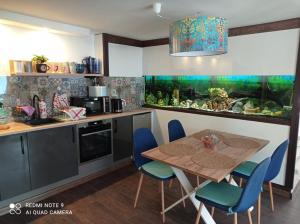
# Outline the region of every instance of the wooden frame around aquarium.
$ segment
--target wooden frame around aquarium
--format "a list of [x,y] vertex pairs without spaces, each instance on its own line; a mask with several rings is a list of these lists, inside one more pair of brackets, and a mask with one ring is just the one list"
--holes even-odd
[[[289,147],[287,157],[287,163],[285,179],[285,185],[283,186],[275,184],[275,186],[279,191],[283,191],[287,192],[289,196],[291,196],[291,192],[294,186],[294,178],[296,157],[297,149],[298,133],[299,123],[300,101],[300,37],[299,39],[298,54],[297,61],[295,79],[294,91],[293,106],[291,118],[290,122],[284,121],[279,121],[272,119],[271,122],[261,119],[260,122],[272,123],[290,125],[289,143]],[[130,38],[103,33],[103,54],[104,76],[109,76],[109,48],[108,50],[109,43],[113,43],[126,45],[138,47],[147,47],[163,45],[169,44],[169,38],[164,38],[149,40],[138,40]],[[246,35],[259,33],[276,31],[300,28],[300,18],[295,18],[291,19],[273,22],[261,24],[247,26],[234,28],[229,28],[229,37],[234,36]],[[194,112],[188,111],[183,111],[181,112],[192,113]],[[245,119],[242,117],[236,117],[236,119]],[[244,120],[253,120],[248,118]],[[219,116],[215,114],[211,116]]]

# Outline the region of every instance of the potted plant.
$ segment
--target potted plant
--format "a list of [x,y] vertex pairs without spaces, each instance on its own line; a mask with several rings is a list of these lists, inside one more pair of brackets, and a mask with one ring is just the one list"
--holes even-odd
[[34,55],[33,59],[32,57],[32,62],[35,64],[36,70],[38,73],[46,73],[49,67],[46,63],[49,59],[43,55]]

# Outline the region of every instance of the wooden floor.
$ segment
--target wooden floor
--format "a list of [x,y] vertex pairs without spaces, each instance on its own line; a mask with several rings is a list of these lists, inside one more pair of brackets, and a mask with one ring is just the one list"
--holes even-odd
[[[129,166],[109,174],[91,181],[87,183],[66,191],[47,199],[42,202],[55,202],[64,203],[67,209],[72,209],[72,215],[40,215],[36,216],[24,215],[24,210],[22,215],[7,215],[0,217],[0,224],[21,224],[25,223],[42,224],[67,224],[71,223],[98,224],[115,224],[119,223],[132,224],[146,224],[161,223],[160,209],[161,205],[158,182],[146,176],[143,183],[139,202],[136,209],[133,209],[133,202],[139,178],[137,171],[133,166]],[[275,196],[275,213],[271,212],[269,206],[269,198],[267,192],[262,196],[262,224],[300,224],[300,189],[295,194],[292,200]],[[166,224],[173,224],[194,223],[196,216],[196,210],[189,201],[185,209],[181,204],[166,214]],[[166,206],[180,197],[178,182],[175,181],[172,188],[165,187]],[[215,218],[217,223],[232,223],[233,217],[227,216],[224,212],[216,211]],[[247,214],[241,214],[238,218],[239,223],[248,223]],[[253,217],[256,224],[256,212],[253,212]],[[196,180],[192,176],[191,179]]]

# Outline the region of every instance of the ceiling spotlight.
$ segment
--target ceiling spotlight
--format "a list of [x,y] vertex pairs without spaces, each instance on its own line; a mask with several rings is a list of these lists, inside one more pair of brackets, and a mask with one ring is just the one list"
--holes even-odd
[[160,2],[157,2],[153,3],[153,11],[158,15],[159,15],[161,11],[162,3]]

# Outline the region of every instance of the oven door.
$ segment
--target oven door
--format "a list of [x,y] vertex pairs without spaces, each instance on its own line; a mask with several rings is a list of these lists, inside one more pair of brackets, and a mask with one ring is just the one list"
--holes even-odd
[[111,136],[112,136],[111,126],[109,122],[109,127],[108,124],[93,127],[89,127],[79,128],[80,148],[80,163],[81,163],[96,159],[112,154]]

